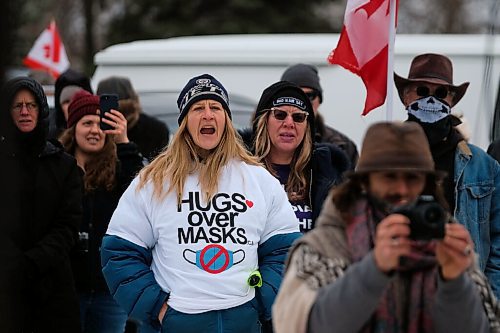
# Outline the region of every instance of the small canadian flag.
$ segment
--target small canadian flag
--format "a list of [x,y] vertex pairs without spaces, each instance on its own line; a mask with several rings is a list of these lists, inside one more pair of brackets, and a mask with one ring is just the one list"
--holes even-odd
[[55,79],[63,72],[70,67],[70,64],[64,47],[59,34],[54,20],[52,20],[49,25],[36,40],[34,45],[26,57],[24,58],[23,63],[28,67],[34,69],[44,70],[50,73]]

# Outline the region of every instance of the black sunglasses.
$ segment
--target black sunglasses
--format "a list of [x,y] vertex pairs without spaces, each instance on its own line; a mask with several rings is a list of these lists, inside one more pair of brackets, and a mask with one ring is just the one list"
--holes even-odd
[[418,86],[416,89],[416,94],[421,97],[434,96],[440,99],[445,99],[448,95],[450,92],[448,88],[444,86],[440,86],[435,89],[434,92],[431,92],[430,88],[426,86]]
[[273,114],[274,118],[280,121],[284,121],[287,117],[290,114],[292,118],[292,120],[296,123],[303,123],[307,118],[308,114],[307,112],[299,111],[290,113],[281,109],[272,107],[270,110]]
[[319,96],[319,92],[315,90],[309,92],[305,92],[305,93],[309,99],[311,101],[312,101],[317,97]]

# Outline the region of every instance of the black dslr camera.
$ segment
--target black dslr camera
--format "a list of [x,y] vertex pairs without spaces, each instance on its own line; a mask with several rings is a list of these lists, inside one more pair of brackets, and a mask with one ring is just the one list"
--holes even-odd
[[423,240],[440,239],[444,238],[445,232],[445,225],[447,221],[447,215],[445,210],[437,203],[432,195],[422,195],[413,203],[395,208],[392,212],[404,215],[410,219],[410,238],[417,240]]

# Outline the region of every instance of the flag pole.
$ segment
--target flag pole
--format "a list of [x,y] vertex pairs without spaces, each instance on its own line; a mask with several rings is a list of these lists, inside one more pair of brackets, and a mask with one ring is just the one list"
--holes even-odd
[[393,121],[393,88],[394,56],[394,48],[396,29],[396,4],[397,0],[389,0],[390,4],[390,9],[389,16],[390,14],[389,25],[388,55],[387,72],[387,84],[386,107],[386,121]]

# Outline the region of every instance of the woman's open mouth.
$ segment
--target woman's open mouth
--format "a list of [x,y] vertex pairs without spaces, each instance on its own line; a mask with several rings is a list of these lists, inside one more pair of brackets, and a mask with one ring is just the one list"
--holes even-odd
[[204,135],[211,135],[215,133],[215,128],[211,126],[206,126],[208,127],[203,127],[200,129],[200,133]]

